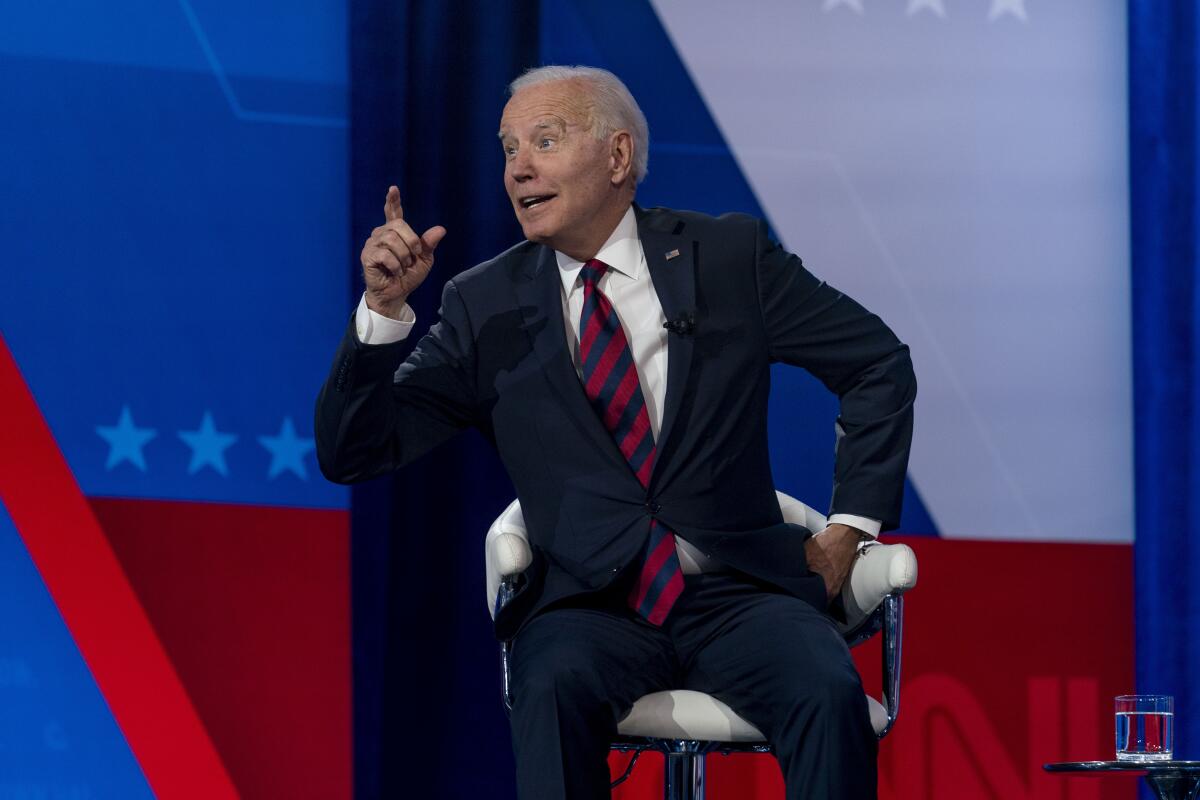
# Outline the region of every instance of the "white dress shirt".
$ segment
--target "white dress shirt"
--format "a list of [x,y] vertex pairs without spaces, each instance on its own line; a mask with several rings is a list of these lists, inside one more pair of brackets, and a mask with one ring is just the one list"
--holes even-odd
[[[666,388],[668,357],[668,332],[663,326],[666,318],[654,287],[638,234],[635,215],[631,205],[595,257],[610,267],[599,283],[599,288],[609,299],[620,321],[631,349],[648,413],[652,434],[657,439],[661,427]],[[579,326],[583,303],[583,285],[579,275],[584,263],[556,250],[556,259],[562,284],[562,302],[567,342],[578,372],[582,373],[579,355]],[[398,321],[367,309],[365,293],[356,312],[356,332],[364,344],[384,344],[407,338],[415,322],[415,315],[406,304]],[[719,563],[701,553],[676,535],[677,549],[684,574],[720,569]],[[881,525],[878,520],[847,514],[836,514],[829,517],[828,523],[849,525],[873,537],[878,535]]]

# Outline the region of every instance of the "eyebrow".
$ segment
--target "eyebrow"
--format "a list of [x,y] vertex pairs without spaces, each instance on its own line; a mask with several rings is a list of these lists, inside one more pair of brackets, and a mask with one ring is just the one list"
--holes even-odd
[[[566,126],[563,121],[553,117],[549,117],[538,121],[533,128],[536,130],[553,130],[562,133],[566,133]],[[513,135],[509,132],[503,129],[497,132],[497,137],[502,140],[509,136]]]

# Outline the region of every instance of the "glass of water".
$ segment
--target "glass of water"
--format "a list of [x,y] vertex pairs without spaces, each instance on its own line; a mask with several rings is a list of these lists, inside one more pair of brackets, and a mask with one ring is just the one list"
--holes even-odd
[[1173,697],[1163,695],[1123,695],[1115,698],[1116,759],[1120,761],[1141,762],[1153,762],[1171,760],[1173,753]]

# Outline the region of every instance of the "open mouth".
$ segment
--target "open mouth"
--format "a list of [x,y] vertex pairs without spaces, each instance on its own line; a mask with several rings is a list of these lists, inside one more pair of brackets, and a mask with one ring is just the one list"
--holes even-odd
[[525,209],[531,209],[543,205],[557,195],[545,195],[531,196],[523,198],[519,201],[522,208]]

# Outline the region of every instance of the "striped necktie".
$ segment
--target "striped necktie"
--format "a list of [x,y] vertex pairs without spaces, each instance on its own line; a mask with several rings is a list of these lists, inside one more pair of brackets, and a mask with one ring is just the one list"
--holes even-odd
[[[655,459],[656,449],[635,363],[626,337],[610,301],[598,288],[598,283],[609,267],[603,262],[592,258],[581,269],[584,297],[580,326],[580,358],[586,395],[643,487],[648,486]],[[637,581],[628,598],[629,605],[654,625],[661,625],[684,586],[673,531],[652,517],[648,543]]]

